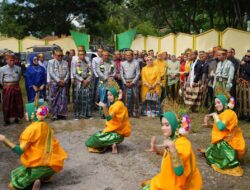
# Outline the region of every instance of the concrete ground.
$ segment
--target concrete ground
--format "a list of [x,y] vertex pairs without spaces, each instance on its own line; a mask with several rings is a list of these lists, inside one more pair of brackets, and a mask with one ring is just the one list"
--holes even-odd
[[[95,132],[103,128],[105,121],[96,117],[94,120],[82,120],[76,121],[70,118],[65,121],[56,121],[52,122],[48,120],[49,124],[53,128],[60,143],[68,153],[69,158],[66,160],[64,170],[54,176],[52,183],[42,185],[42,190],[139,190],[141,181],[152,178],[159,171],[161,162],[161,157],[145,151],[149,146],[149,142],[153,134],[156,135],[160,144],[162,140],[159,118],[150,118],[142,117],[139,119],[131,119],[132,131],[131,137],[125,139],[123,143],[118,146],[119,154],[113,155],[110,150],[103,154],[94,154],[88,153],[84,143],[87,138]],[[250,189],[249,183],[250,179],[250,158],[248,153],[242,163],[242,166],[245,172],[243,177],[233,177],[220,174],[214,171],[211,167],[206,164],[205,160],[197,156],[197,161],[203,180],[203,190],[243,190]],[[0,190],[6,190],[10,177],[10,171],[20,165],[18,157],[8,149],[4,145],[0,144]],[[193,131],[189,136],[195,152],[198,147],[206,147],[210,142],[211,129],[201,127],[204,114],[191,114]],[[15,142],[18,142],[18,137],[28,123],[24,122],[22,124],[5,127],[3,125],[2,113],[0,113],[0,132]],[[250,123],[240,122],[240,126],[244,133],[248,147],[250,144]]]

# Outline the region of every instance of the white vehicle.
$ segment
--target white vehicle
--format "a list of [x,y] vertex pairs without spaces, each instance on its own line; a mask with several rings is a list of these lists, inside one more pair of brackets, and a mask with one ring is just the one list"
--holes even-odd
[[[87,52],[86,54],[90,61],[91,61],[91,63],[93,58],[98,56],[97,52]],[[113,55],[111,53],[109,57],[111,58],[109,59],[113,59]]]
[[92,62],[92,60],[93,58],[98,56],[97,52],[86,52],[86,56],[88,57],[91,62]]

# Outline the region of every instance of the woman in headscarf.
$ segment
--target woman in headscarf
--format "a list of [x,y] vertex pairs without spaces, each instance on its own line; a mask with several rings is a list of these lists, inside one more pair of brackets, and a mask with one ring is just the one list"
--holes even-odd
[[18,145],[14,144],[3,135],[0,134],[0,140],[7,146],[15,153],[20,156],[21,166],[11,171],[11,181],[9,187],[14,190],[19,189],[25,189],[34,183],[32,190],[40,190],[40,181],[47,181],[51,179],[52,175],[61,171],[64,165],[64,161],[67,157],[67,154],[59,144],[57,140],[54,136],[54,132],[53,131],[44,120],[48,114],[49,111],[47,107],[38,102],[41,106],[36,110],[35,103],[26,104],[26,112],[27,120],[32,119],[33,121],[22,133],[20,137],[20,144]]
[[112,146],[112,153],[115,154],[118,152],[117,149],[117,144],[121,143],[124,139],[124,137],[129,137],[131,132],[130,123],[128,115],[128,111],[123,102],[121,101],[122,97],[122,92],[117,89],[119,89],[118,85],[118,83],[116,87],[112,86],[108,88],[108,98],[110,105],[109,110],[104,102],[100,102],[96,105],[102,107],[106,120],[105,128],[101,131],[96,133],[89,137],[89,139],[84,144],[88,147],[88,151],[97,153],[104,152],[108,147]]
[[238,125],[238,119],[236,113],[232,110],[234,106],[234,101],[231,97],[229,104],[227,99],[225,95],[220,94],[215,97],[215,107],[217,112],[205,116],[204,123],[205,126],[209,126],[208,120],[210,116],[214,119],[214,123],[212,129],[212,143],[208,147],[205,152],[205,156],[208,164],[212,166],[214,170],[223,174],[231,175],[236,176],[243,176],[243,170],[240,166],[239,160],[244,156],[246,149],[245,141],[241,130]]
[[176,116],[174,112],[165,112],[161,117],[162,132],[166,139],[161,147],[165,147],[162,151],[155,143],[155,137],[152,138],[151,143],[151,149],[148,151],[154,152],[158,154],[163,155],[161,167],[161,171],[149,181],[145,181],[142,185],[142,190],[184,190],[182,189],[191,190],[201,190],[202,186],[202,179],[198,168],[196,163],[195,154],[193,153],[192,146],[190,142],[185,135],[189,132],[190,128],[190,118],[186,115],[182,115],[182,123],[180,127]]
[[142,113],[143,115],[147,115],[149,117],[154,117],[160,114],[160,96],[161,88],[160,83],[161,77],[159,72],[158,67],[153,65],[153,58],[149,55],[146,60],[147,64],[147,66],[143,67],[141,74],[142,82],[141,96],[143,105],[142,106]]
[[46,99],[46,79],[47,75],[45,70],[44,67],[40,66],[38,63],[38,57],[34,55],[33,54],[30,58],[30,64],[26,71],[25,81],[26,85],[26,90],[28,98],[28,102],[33,102],[37,92],[38,94],[39,92],[40,97],[44,99]]

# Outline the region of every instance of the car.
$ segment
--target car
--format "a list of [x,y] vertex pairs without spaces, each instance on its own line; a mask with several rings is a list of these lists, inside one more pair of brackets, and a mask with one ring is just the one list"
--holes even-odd
[[30,64],[30,57],[38,54],[41,53],[43,54],[46,61],[47,61],[53,58],[52,55],[55,50],[60,49],[61,49],[60,46],[56,45],[47,45],[43,46],[32,46],[26,49],[30,49],[33,51],[31,52],[20,52],[19,55],[21,62],[22,71],[25,76],[26,67],[27,68]]
[[47,61],[53,58],[52,55],[55,50],[60,50],[61,48],[61,47],[55,44],[51,45],[38,45],[32,46],[26,49],[30,49],[33,51],[31,52],[26,52],[28,53],[22,52],[21,55],[21,59],[24,63],[25,61],[25,66],[28,67],[30,63],[30,61],[29,60],[31,56],[38,55],[40,53],[42,53],[43,54],[46,61]]
[[26,49],[32,49],[33,52],[40,52],[38,53],[47,52],[55,52],[53,51],[61,49],[61,47],[55,44],[51,45],[38,45],[32,46]]
[[8,52],[12,53],[14,52],[8,49],[4,48],[5,49],[0,49],[0,54],[4,54]]
[[86,56],[88,57],[91,62],[92,62],[92,59],[98,56],[97,52],[86,52]]
[[[88,57],[91,62],[92,62],[92,59],[96,57],[98,57],[98,56],[97,52],[91,52],[93,51],[89,52],[91,51],[87,52],[86,53],[87,58]],[[113,54],[110,53],[110,59],[113,60]]]

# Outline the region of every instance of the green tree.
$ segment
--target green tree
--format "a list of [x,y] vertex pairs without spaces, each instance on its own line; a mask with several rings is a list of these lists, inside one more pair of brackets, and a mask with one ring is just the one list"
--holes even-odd
[[236,28],[243,29],[244,23],[243,17],[246,12],[250,13],[250,0],[205,0],[201,1],[191,0],[157,0],[153,1],[143,0],[131,0],[130,4],[134,11],[138,16],[146,21],[151,21],[156,28],[166,28],[175,33],[180,32],[190,32],[199,33],[201,29],[205,30],[213,28],[217,29],[222,30],[228,27],[232,27]]
[[13,3],[3,2],[1,5],[1,13],[0,32],[5,34],[19,38],[22,38],[27,35],[31,34],[38,37],[42,36],[49,35],[53,32],[57,35],[65,34],[69,34],[69,30],[73,27],[71,21],[77,17],[81,17],[84,23],[86,28],[88,27],[92,29],[95,23],[100,23],[106,20],[108,16],[106,13],[105,6],[108,2],[116,2],[111,0],[110,1],[104,0],[84,0],[86,1],[78,0],[67,1],[65,0],[17,0]]

